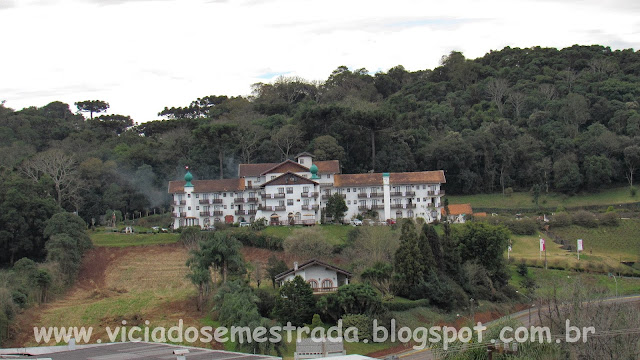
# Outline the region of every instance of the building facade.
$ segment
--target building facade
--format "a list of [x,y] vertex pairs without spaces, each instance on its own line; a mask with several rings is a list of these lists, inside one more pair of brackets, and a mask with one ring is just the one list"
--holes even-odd
[[285,282],[293,280],[296,276],[300,276],[304,280],[309,283],[314,293],[335,292],[341,285],[348,285],[352,276],[352,273],[316,259],[312,259],[300,265],[294,261],[294,267],[280,274],[276,275],[275,280],[282,286]]
[[239,177],[235,179],[211,180],[194,180],[191,173],[187,172],[184,181],[169,181],[168,191],[172,196],[174,227],[195,226],[207,227],[219,222],[252,222],[256,219],[265,218],[269,225],[287,225],[294,224],[313,225],[321,222],[321,212],[331,195],[339,194],[344,198],[348,208],[344,219],[349,219],[359,214],[366,213],[380,220],[423,217],[429,223],[441,218],[443,186],[446,181],[443,171],[431,171],[394,173],[341,174],[339,161],[314,161],[312,154],[302,153],[296,157],[296,161],[289,160],[279,163],[255,164],[239,164]]

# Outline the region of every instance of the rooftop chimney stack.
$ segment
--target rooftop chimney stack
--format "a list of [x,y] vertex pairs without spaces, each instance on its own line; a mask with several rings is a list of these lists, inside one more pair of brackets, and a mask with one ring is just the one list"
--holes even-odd
[[294,262],[294,271],[297,271],[298,269],[298,262]]

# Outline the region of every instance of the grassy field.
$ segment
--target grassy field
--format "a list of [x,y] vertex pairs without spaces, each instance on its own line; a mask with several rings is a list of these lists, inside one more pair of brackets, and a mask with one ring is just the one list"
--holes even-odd
[[177,242],[179,238],[179,234],[171,233],[139,234],[141,233],[131,234],[127,234],[99,231],[95,232],[89,231],[89,235],[92,241],[95,246],[114,247],[123,247],[145,245],[168,244]]
[[[348,232],[354,228],[348,225],[319,225],[318,227],[323,231],[326,241],[332,245],[337,245],[342,244],[346,241]],[[263,232],[268,235],[278,237],[283,239],[289,236],[294,231],[304,227],[300,226],[268,226]]]
[[[551,193],[547,195],[542,195],[539,200],[539,206],[549,208],[556,208],[560,206],[567,208],[584,206],[620,204],[638,202],[640,201],[640,194],[632,198],[628,187],[620,187],[611,189],[603,190],[597,193],[579,194],[573,196],[569,196],[562,194]],[[494,194],[460,195],[447,195],[450,204],[470,203],[475,208],[521,209],[535,209],[535,205],[532,201],[531,195],[527,192],[516,192],[509,196],[504,196],[500,193]]]
[[[581,253],[579,261],[576,252],[562,249],[560,245],[547,238],[546,245],[546,255],[548,267],[557,268],[586,270],[594,272],[606,273],[611,272],[640,273],[636,270],[619,262],[624,261],[637,261],[639,253],[637,249],[640,242],[640,220],[624,220],[619,228],[602,227],[595,229],[587,229],[575,226],[567,228],[562,231],[554,230],[555,233],[563,238],[572,241],[575,250],[575,241],[582,237],[585,251]],[[510,255],[514,262],[524,261],[528,264],[540,267],[544,265],[545,254],[539,252],[539,236],[546,237],[541,234],[532,236],[512,236],[512,251]],[[626,224],[631,224],[634,229],[638,227],[636,234],[625,237],[618,236],[614,233],[625,233]],[[597,238],[592,234],[599,234],[602,236]]]

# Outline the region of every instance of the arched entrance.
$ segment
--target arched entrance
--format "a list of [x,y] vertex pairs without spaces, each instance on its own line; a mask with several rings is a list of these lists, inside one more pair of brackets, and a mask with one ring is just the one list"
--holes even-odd
[[270,225],[279,225],[279,216],[275,213],[273,213],[270,217]]
[[402,212],[401,210],[397,210],[396,213],[396,218],[399,218],[397,219],[404,217],[402,216]]

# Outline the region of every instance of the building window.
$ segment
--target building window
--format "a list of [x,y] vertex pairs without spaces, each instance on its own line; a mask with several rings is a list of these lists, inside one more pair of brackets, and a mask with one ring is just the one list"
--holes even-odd
[[329,288],[333,288],[333,284],[332,280],[328,279],[326,279],[322,281],[322,288],[329,289]]
[[199,206],[196,206],[196,210],[199,210]]
[[227,193],[223,193],[223,197],[226,197],[227,195]]
[[293,204],[293,199],[287,199],[287,204],[288,206],[292,206]]
[[293,187],[287,187],[287,194],[293,194]]
[[276,177],[277,176],[273,175],[271,176],[271,180],[275,179]]
[[310,204],[310,200],[307,198],[303,200],[303,204],[304,206],[308,206]]
[[329,179],[331,178],[331,175],[329,174],[327,174],[326,178]]
[[191,194],[187,194],[187,197],[190,198],[191,196]]
[[195,194],[197,195],[194,197],[199,198],[199,194]]
[[191,207],[189,205],[188,210],[191,210]]
[[347,188],[347,192],[349,193],[351,189],[349,188]]
[[308,281],[309,284],[312,289],[317,289],[318,287],[318,283],[317,281],[312,279]]
[[227,209],[227,205],[224,205],[224,209]]
[[419,198],[417,198],[417,202],[420,202],[421,199]]
[[284,187],[280,187],[279,189],[278,187],[278,193],[280,194],[284,194]]
[[310,187],[306,186],[304,187],[303,188],[303,193],[307,193],[309,192],[309,188]]
[[357,191],[356,188],[353,188],[353,192],[355,193]]
[[299,161],[300,164],[304,164],[304,159],[300,158]]
[[423,185],[423,190],[426,189],[426,185]]
[[351,205],[351,200],[347,200],[347,205]]

